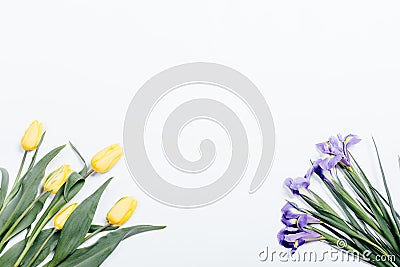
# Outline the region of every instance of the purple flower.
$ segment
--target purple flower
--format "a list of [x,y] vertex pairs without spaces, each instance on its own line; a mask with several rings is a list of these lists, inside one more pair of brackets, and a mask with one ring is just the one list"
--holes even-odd
[[277,236],[278,238],[279,244],[285,247],[286,248],[290,248],[292,253],[294,253],[297,249],[299,247],[307,242],[321,240],[322,236],[319,234],[309,230],[297,228],[290,227],[286,227],[280,231]]
[[323,161],[323,159],[319,159],[314,162],[312,167],[309,169],[308,173],[314,173],[318,176],[323,180],[327,182],[331,185],[333,186],[331,169],[328,169],[328,170],[321,167],[321,165]]
[[290,178],[287,178],[284,183],[284,185],[288,187],[294,195],[309,195],[308,187],[310,184],[310,178],[313,172],[309,170],[304,177],[298,177],[294,179]]
[[284,183],[291,191],[294,195],[308,195],[308,187],[310,184],[310,179],[308,178],[303,177],[299,177],[294,179],[290,178],[287,178]]
[[361,141],[357,136],[352,134],[348,135],[344,138],[338,133],[337,137],[333,136],[329,138],[327,142],[320,143],[316,145],[317,149],[323,153],[328,155],[328,157],[324,159],[319,163],[321,167],[326,170],[330,170],[336,166],[340,161],[347,166],[350,166],[350,158],[348,150],[348,147]]
[[281,211],[283,215],[287,218],[294,218],[298,213],[299,215],[298,206],[296,203],[292,202],[288,202],[282,207]]
[[355,144],[359,143],[361,140],[358,136],[351,134],[348,135],[343,139],[341,135],[339,134],[338,133],[338,137],[339,141],[343,144],[343,149],[345,156],[346,159],[348,159],[348,164],[346,165],[350,166],[350,158],[348,150],[348,147]]
[[297,227],[303,229],[306,225],[311,224],[319,223],[321,222],[317,219],[307,214],[303,213],[298,210],[298,206],[295,203],[291,202],[287,202],[281,210],[282,212],[282,216],[281,220],[286,226],[291,227]]

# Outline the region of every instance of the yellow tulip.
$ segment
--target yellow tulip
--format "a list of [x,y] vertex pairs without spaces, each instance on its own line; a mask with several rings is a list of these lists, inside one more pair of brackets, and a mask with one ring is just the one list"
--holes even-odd
[[110,210],[107,215],[107,219],[108,223],[114,225],[119,226],[123,225],[126,221],[128,221],[136,209],[137,205],[137,201],[132,198],[134,197],[129,196],[128,197],[124,197],[119,200]]
[[91,163],[92,168],[95,172],[100,173],[104,173],[110,170],[118,161],[122,156],[123,152],[123,149],[118,144],[114,144],[101,150],[92,158]]
[[26,151],[31,151],[37,148],[38,145],[43,133],[43,128],[42,123],[40,123],[36,120],[34,121],[33,121],[25,132],[24,136],[22,138],[21,142],[22,148]]
[[54,218],[53,220],[54,224],[54,227],[59,230],[63,230],[62,229],[65,223],[69,217],[78,205],[76,202],[65,207],[61,210],[59,212]]
[[60,167],[48,175],[46,179],[44,181],[44,187],[43,185],[44,190],[53,193],[51,194],[56,194],[61,187],[67,180],[69,176],[73,171],[68,164],[65,164]]

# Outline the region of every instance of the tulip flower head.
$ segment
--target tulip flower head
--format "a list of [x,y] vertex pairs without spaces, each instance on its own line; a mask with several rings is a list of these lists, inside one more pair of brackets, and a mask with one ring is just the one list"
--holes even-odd
[[134,197],[127,196],[129,197],[124,197],[119,200],[110,210],[107,215],[107,219],[108,223],[113,225],[120,226],[122,225],[129,220],[132,215],[136,209],[137,205],[137,201],[132,198]]
[[65,223],[69,217],[78,205],[76,202],[65,207],[55,216],[53,221],[54,223],[54,227],[58,230],[62,230],[63,227]]
[[92,158],[91,162],[92,168],[95,172],[100,173],[104,173],[109,171],[118,161],[122,156],[123,152],[123,149],[118,144],[114,144],[101,150]]
[[42,123],[40,123],[36,120],[34,121],[33,121],[25,132],[25,133],[21,140],[21,144],[22,148],[26,151],[31,151],[37,148],[43,133],[43,128]]
[[58,191],[67,180],[69,176],[73,171],[68,164],[65,164],[60,167],[48,175],[44,182],[44,187],[43,185],[44,190],[53,193],[51,194],[56,194]]

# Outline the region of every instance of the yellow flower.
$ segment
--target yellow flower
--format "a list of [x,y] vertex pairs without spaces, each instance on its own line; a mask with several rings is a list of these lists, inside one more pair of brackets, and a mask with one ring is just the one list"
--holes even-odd
[[65,207],[61,210],[59,212],[54,218],[53,220],[54,224],[54,227],[59,230],[63,230],[62,229],[65,223],[69,217],[75,209],[77,207],[78,203],[74,203]]
[[128,197],[124,197],[119,200],[110,210],[107,215],[107,219],[108,223],[114,225],[119,226],[123,225],[126,221],[128,221],[136,209],[137,205],[137,201],[132,198],[134,197],[129,196]]
[[61,187],[67,180],[69,176],[73,171],[68,164],[65,164],[60,167],[48,175],[46,179],[44,181],[44,187],[43,185],[44,190],[53,193],[51,194],[56,194]]
[[30,151],[36,149],[43,133],[43,128],[42,123],[40,123],[36,120],[34,121],[33,121],[25,132],[24,136],[22,138],[21,142],[22,148],[26,151]]
[[123,152],[123,149],[117,144],[115,144],[103,149],[96,154],[92,159],[91,162],[92,168],[95,172],[100,173],[104,173],[110,170],[118,161],[122,156]]

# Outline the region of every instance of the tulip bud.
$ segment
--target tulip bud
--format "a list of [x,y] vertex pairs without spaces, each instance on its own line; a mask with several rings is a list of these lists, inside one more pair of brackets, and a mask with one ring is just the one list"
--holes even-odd
[[65,207],[61,210],[59,212],[54,218],[53,220],[54,224],[54,227],[59,230],[63,230],[62,229],[65,223],[69,217],[75,209],[77,207],[78,203],[74,203]]
[[103,149],[96,154],[92,159],[91,161],[92,169],[96,172],[100,173],[104,173],[110,170],[118,161],[122,156],[123,152],[123,149],[117,144],[115,144]]
[[53,193],[51,194],[56,194],[61,187],[67,180],[69,176],[73,171],[68,164],[65,164],[60,167],[48,175],[46,179],[44,181],[44,187],[43,185],[44,190]]
[[114,225],[119,226],[123,225],[126,221],[128,221],[136,209],[137,205],[137,201],[132,198],[134,197],[127,196],[129,197],[124,197],[119,200],[110,210],[107,215],[107,219],[108,223]]
[[36,120],[34,121],[33,121],[25,132],[24,136],[22,138],[21,142],[22,148],[26,151],[31,151],[37,148],[38,145],[43,133],[43,128],[42,123],[40,123]]

